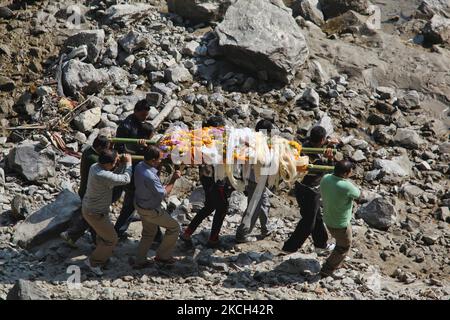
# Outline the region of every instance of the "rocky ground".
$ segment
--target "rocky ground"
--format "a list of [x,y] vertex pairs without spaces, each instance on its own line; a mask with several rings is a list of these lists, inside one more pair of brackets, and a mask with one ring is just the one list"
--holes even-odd
[[[5,299],[18,279],[29,280],[20,283],[30,297],[66,299],[450,299],[449,131],[450,71],[450,9],[444,1],[372,1],[381,8],[381,29],[374,29],[368,21],[370,12],[367,0],[327,1],[332,5],[318,9],[317,1],[285,1],[292,11],[278,1],[254,1],[210,0],[206,10],[199,1],[153,0],[115,7],[116,1],[18,1],[0,1],[0,265],[0,299]],[[280,247],[299,221],[299,212],[289,186],[282,184],[272,197],[271,222],[276,231],[270,238],[236,246],[234,234],[245,206],[246,197],[236,192],[232,196],[230,214],[224,223],[221,247],[215,250],[205,247],[211,221],[205,221],[195,236],[193,248],[179,243],[175,253],[181,260],[172,267],[154,266],[141,271],[132,270],[127,261],[133,254],[140,236],[140,222],[132,223],[130,239],[120,243],[103,278],[97,278],[82,269],[80,287],[71,287],[70,277],[92,249],[86,236],[79,240],[79,249],[71,249],[55,236],[65,228],[79,200],[67,190],[77,191],[79,179],[79,152],[101,132],[114,132],[118,122],[130,114],[136,100],[146,97],[155,103],[150,116],[153,121],[164,107],[172,106],[170,114],[157,129],[162,132],[173,122],[193,123],[215,113],[223,114],[233,126],[252,126],[260,118],[273,119],[284,136],[291,139],[303,137],[314,124],[321,123],[330,134],[343,138],[345,144],[336,157],[350,157],[358,164],[354,180],[364,190],[353,219],[354,244],[350,256],[339,272],[343,279],[321,279],[316,275],[325,257],[318,257],[309,240],[297,254],[286,256],[280,255]],[[190,168],[178,183],[167,204],[182,225],[186,225],[201,205],[204,198],[194,169]],[[121,203],[114,205],[113,215],[116,219]],[[79,19],[81,29],[73,29]],[[263,45],[254,39],[263,39]]]

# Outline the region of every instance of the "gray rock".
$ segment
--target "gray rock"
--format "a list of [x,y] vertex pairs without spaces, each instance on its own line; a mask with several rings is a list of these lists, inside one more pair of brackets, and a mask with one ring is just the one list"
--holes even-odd
[[15,88],[15,84],[13,80],[7,77],[3,76],[0,75],[0,91],[2,91],[9,92],[14,90]]
[[179,107],[175,107],[172,111],[169,117],[169,119],[173,121],[180,120],[182,117],[182,113],[180,108]]
[[106,42],[105,46],[106,48],[104,56],[105,57],[115,60],[117,58],[118,54],[118,44],[114,37],[110,36]]
[[326,19],[333,18],[331,17],[336,17],[350,10],[363,14],[367,13],[368,10],[371,3],[367,0],[319,0],[321,7],[323,13]]
[[152,92],[153,91],[162,95],[166,97],[170,97],[171,96],[173,91],[163,83],[158,83],[160,82],[153,84],[152,88]]
[[84,132],[91,131],[101,120],[101,108],[99,107],[95,107],[97,108],[90,109],[81,113],[77,116],[76,116],[74,120],[74,124],[79,131]]
[[115,66],[113,66],[108,69],[108,76],[109,74],[110,81],[115,88],[121,90],[125,90],[129,85],[129,73],[125,70],[122,68]]
[[450,154],[450,142],[445,142],[439,145],[439,152],[442,154]]
[[57,197],[54,202],[47,205],[31,215],[27,219],[17,226],[16,230],[13,237],[15,243],[24,248],[29,248],[42,243],[52,238],[57,236],[69,226],[74,213],[80,208],[81,201],[78,195],[67,190],[63,190]]
[[308,132],[308,134],[309,134],[312,128],[318,126],[322,126],[326,131],[328,136],[332,135],[334,132],[334,128],[333,123],[331,117],[326,114],[324,115],[323,115],[321,119],[312,126]]
[[230,214],[239,214],[241,215],[246,210],[247,206],[247,198],[242,192],[234,191],[231,195],[229,199],[229,206],[228,210]]
[[429,232],[431,233],[424,234],[422,238],[422,239],[426,245],[432,245],[436,243],[440,237],[439,233],[433,232]]
[[5,183],[5,174],[3,168],[0,167],[0,186],[3,186]]
[[167,0],[168,10],[192,21],[197,22],[205,22],[216,21],[222,18],[229,6],[237,0]]
[[122,47],[124,51],[130,54],[141,49],[144,49],[148,47],[149,43],[149,39],[141,33],[135,32],[137,31],[132,30],[126,35],[120,39],[119,38],[118,44]]
[[19,220],[23,220],[27,218],[31,213],[31,210],[29,200],[25,196],[21,195],[15,195],[11,203],[11,214],[14,219]]
[[400,190],[400,192],[404,195],[405,199],[409,200],[410,201],[414,201],[414,199],[420,197],[424,192],[422,189],[414,185],[409,184],[405,184]]
[[108,8],[105,12],[105,22],[109,24],[113,23],[124,24],[125,25],[137,20],[148,16],[153,7],[151,5],[140,3],[134,4],[125,4],[113,5]]
[[183,54],[193,57],[197,55],[198,55],[198,49],[200,46],[200,44],[196,41],[192,40],[192,41],[186,43],[183,48],[182,51]]
[[277,268],[277,270],[291,274],[295,274],[308,275],[317,274],[320,270],[320,265],[319,261],[307,257],[307,256],[299,254],[294,254],[286,260],[280,264]]
[[302,98],[309,103],[314,107],[319,107],[320,105],[320,98],[318,93],[312,88],[309,88],[304,91]]
[[176,65],[166,70],[165,71],[165,76],[166,80],[172,82],[176,84],[178,83],[189,82],[193,80],[192,76],[188,69],[187,69],[182,65]]
[[8,156],[8,164],[9,168],[20,174],[29,181],[35,181],[42,180],[55,175],[55,154],[48,148],[43,149],[40,143],[37,143],[26,140],[11,150]]
[[405,95],[401,99],[405,106],[409,108],[414,108],[419,106],[420,104],[420,96],[418,92],[414,90],[410,91]]
[[356,216],[363,219],[369,226],[382,230],[387,230],[394,222],[397,215],[397,212],[394,206],[390,202],[383,198],[378,197],[361,206],[356,212]]
[[415,149],[419,148],[420,145],[424,143],[424,142],[420,136],[413,130],[400,128],[396,130],[396,135],[393,137],[393,141],[398,145],[409,149]]
[[361,150],[356,150],[351,157],[355,162],[360,162],[366,160],[366,158],[363,151]]
[[101,53],[104,49],[105,32],[102,28],[97,30],[84,30],[77,33],[65,40],[63,49],[68,51],[69,47],[75,48],[86,44],[88,54],[85,62],[94,63],[98,60]]
[[394,88],[386,87],[377,87],[376,90],[377,94],[379,94],[381,98],[381,99],[388,100],[394,97],[395,97],[395,90]]
[[8,293],[6,300],[49,300],[48,294],[37,286],[36,284],[29,280],[19,279],[11,289]]
[[299,0],[294,3],[292,7],[294,17],[300,15],[307,20],[311,21],[320,27],[324,22],[324,17],[319,0]]
[[403,155],[401,156],[392,158],[391,160],[381,159],[375,159],[374,163],[375,169],[381,169],[383,173],[394,176],[404,177],[408,177],[411,175],[412,165],[407,155]]
[[3,7],[0,7],[0,18],[6,19],[10,19],[14,17],[14,12],[12,10],[5,6],[1,6]]
[[[238,0],[234,5],[230,6],[221,24],[215,29],[219,39],[219,44],[227,58],[236,64],[257,72],[265,71],[271,79],[278,80],[285,83],[289,82],[295,74],[298,67],[304,64],[310,53],[301,30],[292,16],[290,10],[281,3],[276,3],[269,0]],[[255,12],[260,13],[255,16]]]
[[418,10],[428,18],[432,18],[435,15],[439,15],[444,16],[448,18],[450,18],[450,2],[447,0],[425,0],[423,1],[422,1],[418,9]]
[[73,156],[67,155],[57,161],[63,165],[72,166],[80,164],[80,159],[77,158]]
[[107,84],[110,81],[108,73],[100,69],[96,69],[93,65],[84,63],[77,60],[71,60],[63,67],[63,84],[64,90],[68,95],[75,96],[77,92],[88,95],[100,92]]
[[426,40],[430,43],[437,44],[450,44],[450,19],[443,17],[439,15],[435,15],[425,26],[422,31],[423,35],[424,35]]

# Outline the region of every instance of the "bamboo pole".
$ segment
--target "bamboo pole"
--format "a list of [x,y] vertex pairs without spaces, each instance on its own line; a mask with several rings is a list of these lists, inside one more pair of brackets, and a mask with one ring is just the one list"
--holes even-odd
[[[327,172],[332,171],[334,170],[334,166],[317,165],[309,164],[308,167],[309,170],[320,171]],[[132,155],[131,158],[136,161],[144,160],[144,156],[134,155]]]

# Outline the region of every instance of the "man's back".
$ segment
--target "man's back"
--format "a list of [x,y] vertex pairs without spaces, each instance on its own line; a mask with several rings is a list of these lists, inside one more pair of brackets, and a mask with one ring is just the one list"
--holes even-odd
[[90,146],[90,147],[83,151],[81,159],[80,170],[80,185],[78,193],[79,193],[80,198],[83,198],[86,191],[89,173],[90,167],[96,163],[97,163],[99,156],[92,146]]
[[326,225],[332,228],[346,228],[350,222],[352,216],[353,200],[359,198],[361,191],[349,181],[333,174],[327,174],[322,179],[320,183],[320,189],[322,197],[324,214],[324,221]]

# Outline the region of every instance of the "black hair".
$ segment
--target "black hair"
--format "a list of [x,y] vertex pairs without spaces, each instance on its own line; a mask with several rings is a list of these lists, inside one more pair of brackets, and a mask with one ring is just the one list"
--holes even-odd
[[152,135],[155,131],[155,130],[154,126],[150,123],[143,123],[141,129],[142,132],[145,137],[148,137]]
[[316,126],[314,127],[313,127],[310,133],[310,141],[314,143],[320,143],[325,137],[326,139],[327,134],[326,129],[321,126]]
[[147,111],[151,110],[150,109],[150,107],[146,99],[144,99],[137,102],[134,108],[134,112]]
[[110,140],[105,136],[97,136],[93,142],[93,143],[92,147],[97,150],[100,149],[104,149],[108,148],[110,144]]
[[347,159],[343,159],[345,160],[338,161],[335,165],[334,174],[338,176],[342,176],[348,173],[354,168],[354,163]]
[[101,164],[109,164],[114,163],[114,162],[117,157],[117,151],[115,150],[105,150],[100,154],[98,162]]
[[144,154],[144,158],[146,161],[150,161],[159,159],[161,150],[155,146],[151,146],[149,147],[148,147]]
[[221,127],[225,126],[225,119],[221,116],[219,116],[215,115],[217,116],[212,116],[207,119],[203,124],[204,127]]
[[258,132],[262,130],[268,131],[267,132],[269,134],[274,127],[271,121],[264,119],[262,120],[261,120],[256,124],[255,131]]

